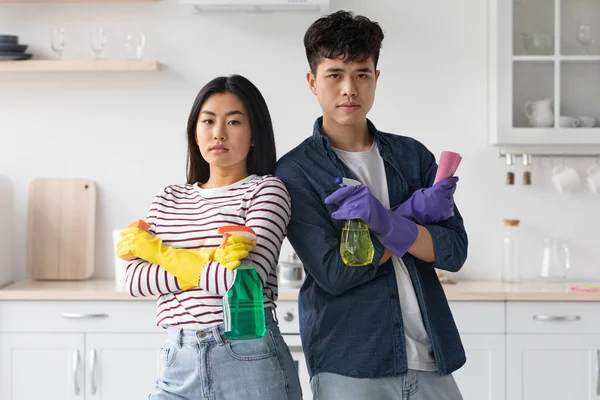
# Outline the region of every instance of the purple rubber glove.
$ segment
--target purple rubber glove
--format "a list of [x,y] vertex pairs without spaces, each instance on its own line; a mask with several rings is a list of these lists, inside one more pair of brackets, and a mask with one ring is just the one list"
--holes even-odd
[[459,180],[458,177],[450,177],[441,181],[429,188],[419,189],[406,201],[392,210],[392,211],[412,220],[420,225],[437,223],[445,220],[453,216],[454,206],[453,195],[456,189],[456,184]]
[[370,192],[367,186],[347,186],[339,189],[325,199],[325,204],[335,204],[339,206],[338,210],[331,214],[332,218],[339,220],[361,219],[368,225],[370,229],[377,237],[384,246],[398,256],[403,256],[416,240],[418,232],[416,223],[398,213],[395,213],[385,208]]

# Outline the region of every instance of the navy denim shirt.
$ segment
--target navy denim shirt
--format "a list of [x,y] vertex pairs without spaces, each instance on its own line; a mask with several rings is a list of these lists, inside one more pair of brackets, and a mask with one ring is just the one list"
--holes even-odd
[[[375,256],[371,265],[363,267],[348,267],[342,262],[339,251],[339,242],[343,221],[333,220],[330,215],[336,207],[324,204],[324,199],[340,187],[333,182],[336,176],[355,178],[334,152],[327,137],[321,133],[322,117],[314,125],[313,135],[283,157],[277,163],[276,174],[286,185],[292,197],[292,217],[288,229],[288,238],[306,269],[306,277],[299,294],[300,331],[305,355],[311,377],[318,372],[329,372],[357,378],[377,378],[404,375],[407,371],[404,331],[395,273],[391,259],[379,267],[379,261],[383,254],[383,245],[373,236]],[[425,225],[432,236],[435,256],[434,263],[424,262],[407,253],[403,258],[414,286],[426,329],[430,338],[438,370],[441,375],[450,374],[466,362],[464,350],[444,292],[433,267],[450,271],[459,271],[467,256],[468,241],[460,212],[456,208],[454,217],[438,224]],[[369,128],[384,161],[391,208],[407,200],[417,189],[432,186],[437,168],[434,156],[424,145],[412,138],[379,132],[369,120]]]

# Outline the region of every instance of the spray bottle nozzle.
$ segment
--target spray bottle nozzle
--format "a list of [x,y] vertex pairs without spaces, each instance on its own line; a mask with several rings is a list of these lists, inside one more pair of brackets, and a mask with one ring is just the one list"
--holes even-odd
[[221,247],[225,246],[228,238],[233,235],[237,235],[245,237],[252,240],[256,240],[256,233],[250,227],[242,226],[222,226],[218,228],[217,232],[223,236],[223,241]]

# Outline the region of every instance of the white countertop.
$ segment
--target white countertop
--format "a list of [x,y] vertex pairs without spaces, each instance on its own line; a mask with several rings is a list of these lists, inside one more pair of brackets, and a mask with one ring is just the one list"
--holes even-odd
[[[543,283],[503,284],[498,282],[460,281],[456,284],[444,284],[443,287],[449,301],[600,301],[600,293],[572,292],[569,287],[583,285],[592,285],[597,283],[591,282]],[[25,280],[11,284],[0,289],[0,301],[21,300],[104,300],[156,301],[155,297],[134,298],[125,293],[116,291],[114,280],[58,281],[37,281]],[[296,301],[299,289],[289,289],[279,288],[279,301]]]

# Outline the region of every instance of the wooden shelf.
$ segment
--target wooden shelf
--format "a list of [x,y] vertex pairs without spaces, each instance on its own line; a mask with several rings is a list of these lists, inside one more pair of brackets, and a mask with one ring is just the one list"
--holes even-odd
[[25,60],[21,61],[0,61],[0,72],[116,72],[159,71],[159,65],[157,61],[135,60]]

